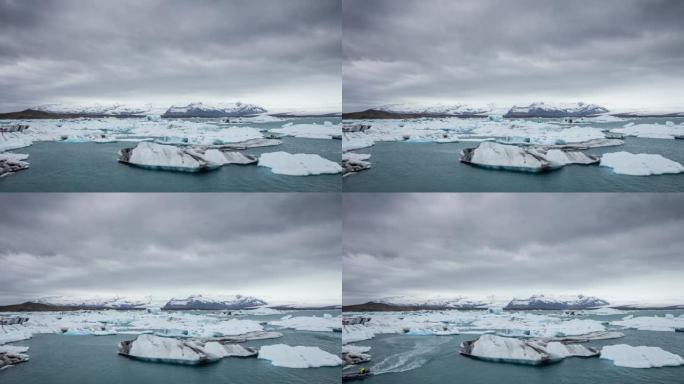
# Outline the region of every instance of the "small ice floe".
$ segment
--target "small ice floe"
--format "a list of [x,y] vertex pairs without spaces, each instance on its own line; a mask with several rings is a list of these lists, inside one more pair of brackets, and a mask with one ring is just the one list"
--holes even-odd
[[488,168],[526,172],[544,172],[554,170],[569,164],[592,164],[598,163],[600,158],[577,151],[567,151],[559,149],[547,149],[543,147],[523,147],[512,145],[506,145],[493,142],[481,142],[477,148],[469,148],[462,150],[460,160],[466,163]]
[[607,153],[602,156],[600,163],[601,166],[612,168],[615,173],[627,175],[642,176],[670,174],[675,174],[684,172],[684,165],[666,158],[657,154],[633,154],[622,150],[621,152]]
[[5,153],[0,153],[0,177],[10,175],[18,171],[28,169],[30,164],[24,160],[28,159],[29,155],[27,154]]
[[342,172],[342,168],[339,164],[315,154],[293,154],[280,151],[278,152],[264,153],[259,157],[258,166],[271,168],[272,173],[295,176],[302,176],[328,174],[336,174]]
[[322,124],[296,124],[288,123],[279,128],[270,129],[270,132],[301,138],[324,139],[331,139],[335,138],[340,139],[342,132],[340,125],[335,125],[329,122]]
[[7,151],[26,147],[31,146],[33,142],[31,137],[21,132],[4,132],[0,131],[0,152],[4,152]]
[[600,354],[600,358],[610,360],[617,366],[633,368],[648,368],[670,366],[677,366],[684,365],[684,358],[676,354],[671,353],[658,347],[638,346],[632,346],[623,344],[611,345],[603,347]]
[[341,358],[337,356],[322,350],[318,347],[304,346],[291,346],[283,344],[278,344],[274,345],[269,345],[261,347],[258,354],[259,359],[271,360],[272,365],[276,366],[292,368],[306,368],[330,366],[338,366],[342,364]]
[[676,125],[672,122],[667,122],[664,124],[660,124],[656,123],[652,124],[638,124],[630,123],[621,128],[612,129],[610,132],[617,133],[629,136],[633,136],[641,138],[664,139],[674,139],[684,137],[684,123]]
[[29,347],[22,346],[6,345],[0,345],[0,370],[2,370],[16,364],[28,361],[29,359],[29,355],[25,353],[28,351]]
[[364,134],[362,130],[358,132],[343,133],[342,140],[342,150],[345,152],[373,146],[375,144],[375,140],[372,136]]
[[298,316],[296,317],[282,318],[281,320],[271,321],[267,324],[274,326],[285,328],[289,328],[297,330],[308,331],[328,332],[332,332],[337,329],[338,331],[341,326],[342,321],[341,317],[334,317],[302,316]]
[[210,363],[225,357],[234,356],[240,357],[255,356],[256,350],[236,344],[226,344],[215,341],[204,342],[196,339],[180,339],[142,334],[133,340],[119,342],[118,353],[124,356],[147,361],[177,364],[196,365]]
[[596,356],[600,353],[592,348],[586,347],[580,344],[568,344],[556,341],[548,342],[532,339],[528,340],[498,336],[489,334],[485,334],[480,336],[477,340],[462,342],[460,349],[460,353],[467,356],[490,361],[521,364],[538,365],[551,363],[559,361],[564,358],[573,356],[580,357],[589,357]]
[[645,331],[651,331],[674,332],[678,329],[684,328],[684,314],[676,317],[671,315],[667,316],[640,316],[636,317],[632,316],[628,316],[620,320],[613,321],[609,324],[616,326],[632,329],[635,329]]
[[135,148],[125,148],[119,151],[119,162],[146,168],[164,170],[187,172],[198,172],[212,170],[227,164],[248,164],[257,162],[256,157],[236,152],[224,152],[217,149],[205,149],[190,147],[179,147],[148,142],[140,142]]
[[361,154],[349,152],[342,153],[342,162],[343,172],[344,176],[372,168],[371,167],[371,163],[368,161],[372,155],[368,154]]

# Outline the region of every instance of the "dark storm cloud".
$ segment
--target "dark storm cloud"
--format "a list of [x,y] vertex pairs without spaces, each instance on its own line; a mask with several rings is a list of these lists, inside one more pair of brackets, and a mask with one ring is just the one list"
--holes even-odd
[[335,302],[339,300],[341,285],[341,265],[340,258],[341,226],[339,197],[333,194],[4,194],[0,207],[0,303],[15,302],[53,294],[82,295],[92,293],[138,295],[178,295],[194,293],[242,293],[272,298],[283,301]]
[[89,1],[63,0],[0,0],[0,110],[9,110],[62,100],[87,101],[184,102],[198,97],[206,101],[245,101],[285,107],[340,106],[340,73],[341,5],[338,0],[172,1],[159,0]]
[[343,42],[344,110],[356,110],[389,102],[411,102],[460,101],[478,103],[523,103],[536,100],[557,101],[575,101],[579,99],[619,107],[684,108],[684,22],[684,3],[677,0],[611,0],[598,2],[549,0],[464,0],[460,1],[440,0],[417,1],[407,0],[343,0]]
[[400,294],[460,294],[480,296],[489,295],[528,295],[538,293],[580,293],[601,295],[618,299],[634,298],[659,299],[680,295],[684,286],[680,278],[684,271],[684,236],[684,196],[675,194],[351,194],[343,198],[343,234],[344,299],[345,303],[364,302],[375,298]]

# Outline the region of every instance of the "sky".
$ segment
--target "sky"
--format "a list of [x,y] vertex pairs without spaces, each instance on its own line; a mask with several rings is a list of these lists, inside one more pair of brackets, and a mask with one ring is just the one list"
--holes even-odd
[[474,105],[495,104],[498,108],[529,104],[536,101],[597,103],[613,110],[684,111],[684,2],[677,0],[615,0],[589,1],[541,0],[423,0],[343,0],[343,77],[344,111],[355,111],[390,103],[432,104],[464,103]]
[[263,194],[259,193],[201,194],[6,194],[1,197],[0,213],[0,304],[17,303],[46,296],[61,295],[82,297],[119,295],[140,297],[151,295],[158,299],[185,297],[190,294],[238,294],[255,296],[271,303],[341,304],[341,202],[337,194]]
[[152,103],[166,106],[197,101],[254,103],[274,110],[339,111],[341,103],[341,4],[339,0],[266,0],[232,1],[204,0],[195,1],[163,0],[82,1],[77,0],[0,0],[0,113],[48,103]]
[[356,193],[343,196],[343,304],[356,304],[394,295],[486,298],[492,294],[498,300],[528,297],[533,294],[562,295],[583,294],[601,297],[615,304],[634,302],[651,303],[684,302],[684,202],[682,194],[428,194],[368,194]]

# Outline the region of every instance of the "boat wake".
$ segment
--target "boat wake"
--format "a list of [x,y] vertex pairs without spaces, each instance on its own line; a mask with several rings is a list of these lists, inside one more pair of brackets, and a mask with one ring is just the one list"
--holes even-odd
[[403,372],[419,368],[429,362],[435,354],[434,352],[443,344],[449,341],[449,339],[435,338],[430,338],[422,339],[412,347],[413,348],[388,356],[374,366],[369,370],[375,375],[389,373]]

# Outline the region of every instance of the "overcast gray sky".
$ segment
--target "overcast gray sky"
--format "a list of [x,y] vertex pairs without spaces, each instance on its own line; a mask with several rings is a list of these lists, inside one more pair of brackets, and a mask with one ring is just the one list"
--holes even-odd
[[590,1],[540,0],[423,0],[343,0],[343,45],[344,111],[352,111],[394,102],[418,103],[453,102],[502,105],[523,104],[535,101],[569,102],[580,101],[599,103],[614,109],[648,108],[652,110],[671,109],[684,110],[684,2],[677,0],[612,0]]
[[684,194],[357,194],[345,194],[343,201],[343,269],[343,303],[352,304],[393,295],[442,296],[463,295],[477,297],[495,296],[499,298],[526,297],[532,294],[579,294],[596,295],[614,302],[629,301],[661,302],[671,300],[684,301]]
[[337,194],[238,194],[2,194],[0,206],[0,304],[14,303],[49,295],[131,295],[180,296],[193,293],[254,295],[271,301],[339,304],[341,292],[341,224],[340,199]]
[[148,102],[164,104],[198,101],[239,101],[255,103],[276,109],[292,108],[339,111],[341,103],[341,21],[341,4],[339,0],[262,0],[240,1],[121,0],[111,1],[48,0],[0,0],[0,111],[9,111],[51,102]]

